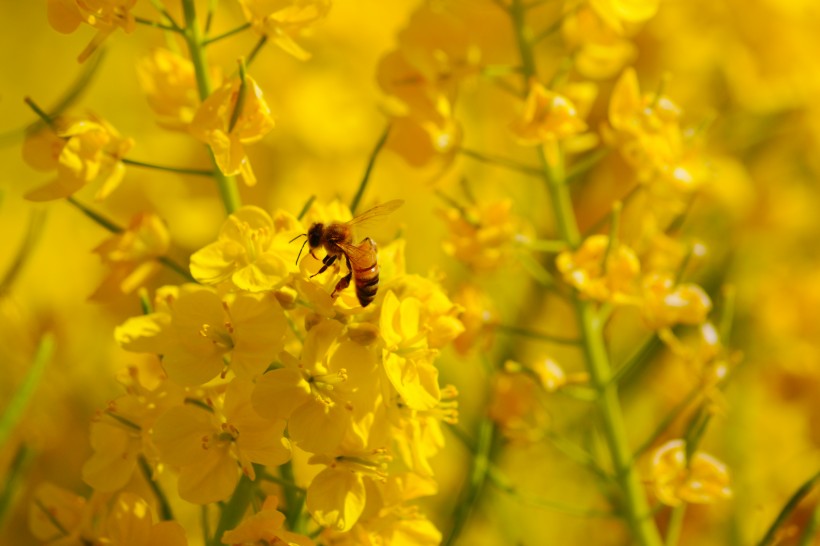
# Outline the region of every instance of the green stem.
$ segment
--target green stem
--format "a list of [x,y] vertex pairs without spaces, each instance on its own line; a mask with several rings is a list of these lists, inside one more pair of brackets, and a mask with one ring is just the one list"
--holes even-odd
[[202,43],[203,46],[206,46],[239,33],[251,27],[251,24],[248,22],[238,27],[216,36],[205,40]]
[[267,35],[262,35],[250,52],[247,57],[246,66],[250,66],[253,62],[262,48],[266,43],[268,39]]
[[351,202],[350,209],[352,214],[355,214],[358,207],[361,201],[369,181],[376,159],[387,140],[390,130],[390,126],[388,125],[383,132],[373,149],[370,155],[364,174],[357,190]]
[[792,514],[799,504],[811,491],[816,485],[820,484],[820,470],[800,486],[784,506],[764,536],[758,544],[758,546],[768,546],[774,543],[777,533],[780,528]]
[[484,153],[461,147],[457,152],[481,162],[498,166],[533,176],[540,176],[541,172],[539,169],[518,163],[511,159]]
[[[575,307],[592,386],[599,392],[597,403],[611,457],[616,479],[624,496],[626,517],[637,543],[643,546],[662,546],[662,541],[656,525],[651,517],[649,504],[638,474],[633,462],[626,435],[626,428],[618,394],[617,385],[611,382],[612,371],[603,334],[604,325],[591,302],[576,299]],[[561,238],[572,248],[577,248],[582,241],[566,180],[562,160],[555,165],[549,165],[543,148],[539,148],[538,153],[544,177],[551,199],[552,208]],[[525,83],[536,76],[536,63],[526,28],[525,17],[526,8],[521,0],[513,0],[509,10],[522,62]]]
[[160,23],[156,21],[151,20],[139,17],[135,17],[135,22],[139,24],[156,28],[168,31],[179,32],[179,29],[173,26]]
[[677,546],[682,531],[686,508],[686,504],[681,504],[681,505],[673,508],[671,512],[669,521],[666,532],[665,546]]
[[167,498],[158,483],[154,479],[152,469],[144,456],[140,455],[138,459],[138,464],[142,472],[145,479],[156,498],[159,506],[159,512],[160,518],[164,521],[172,521],[174,517]]
[[25,471],[32,458],[32,451],[25,444],[21,444],[18,448],[11,462],[0,493],[0,529],[2,529],[5,521],[8,516],[16,498]]
[[798,546],[811,546],[812,541],[817,537],[817,533],[820,528],[820,502],[817,503],[805,527]]
[[215,175],[214,170],[183,168],[160,165],[134,160],[126,158],[122,158],[121,161],[123,164],[150,169],[161,170],[175,173],[211,177]]
[[691,404],[701,393],[702,387],[698,385],[690,391],[688,395],[675,406],[669,412],[656,427],[652,434],[638,447],[634,451],[633,457],[636,459],[653,445],[666,431],[669,427]]
[[[196,15],[195,0],[182,0],[185,19],[185,25],[184,34],[195,73],[200,100],[205,101],[212,91],[202,34]],[[231,176],[225,176],[219,168],[212,150],[209,146],[210,155],[213,163],[216,168],[214,174],[220,195],[227,213],[231,214],[241,206],[241,200],[235,178]]]
[[[295,486],[295,482],[292,463],[288,462],[279,467],[285,500],[287,508],[286,515],[286,521],[290,530],[297,533],[305,533],[303,513],[305,500],[305,491]],[[268,477],[273,480],[273,476]]]
[[299,213],[297,217],[298,220],[302,220],[307,213],[314,202],[316,198],[316,194],[310,196],[303,206]]
[[0,417],[0,447],[4,447],[12,431],[22,418],[31,398],[40,382],[47,364],[50,360],[54,349],[54,336],[47,332],[41,337],[29,369],[22,383],[17,389]]
[[[76,200],[73,196],[69,196],[65,200],[72,205],[96,223],[112,233],[119,234],[125,231],[125,229],[98,213],[92,210]],[[187,269],[172,260],[166,256],[161,256],[156,259],[161,263],[176,272],[190,282],[197,282]]]
[[451,546],[458,538],[477,504],[489,475],[490,459],[495,431],[491,420],[484,418],[479,425],[476,443],[467,485],[463,490],[454,514],[452,526],[449,533],[443,541],[441,546]]
[[[241,521],[250,505],[254,490],[254,485],[248,476],[243,475],[240,480],[230,499],[222,506],[222,510],[215,533],[208,543],[209,546],[222,546],[221,536],[228,530],[235,528]],[[264,468],[254,465],[255,471],[262,472]]]
[[494,328],[499,331],[532,339],[564,345],[580,345],[582,340],[578,339],[555,336],[534,331],[525,328],[500,324],[494,324]]
[[8,293],[28,260],[40,237],[45,221],[45,211],[41,209],[35,209],[30,215],[26,232],[24,239],[13,260],[5,274],[0,281],[0,296]]

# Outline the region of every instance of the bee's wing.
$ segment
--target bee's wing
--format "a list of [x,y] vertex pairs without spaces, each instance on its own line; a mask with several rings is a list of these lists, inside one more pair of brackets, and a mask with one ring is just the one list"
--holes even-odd
[[366,238],[358,245],[351,244],[342,242],[337,244],[347,256],[350,261],[351,269],[356,269],[360,270],[372,268],[376,263],[377,256],[375,243],[369,238]]
[[405,201],[400,200],[392,200],[367,210],[346,223],[349,226],[356,226],[358,227],[365,223],[384,216],[392,212],[401,206]]

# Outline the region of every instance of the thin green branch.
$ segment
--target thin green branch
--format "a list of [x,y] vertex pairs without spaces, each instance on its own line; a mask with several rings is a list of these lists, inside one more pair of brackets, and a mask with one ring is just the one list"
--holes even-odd
[[164,521],[172,521],[174,518],[170,505],[166,496],[162,490],[159,484],[153,477],[153,473],[149,464],[143,455],[138,456],[138,464],[142,472],[145,479],[155,496],[159,506],[159,512],[160,518]]
[[[96,223],[111,232],[117,234],[123,233],[125,229],[109,219],[93,210],[76,200],[73,196],[69,196],[65,200],[75,207]],[[179,274],[189,282],[197,282],[187,269],[177,263],[167,256],[162,256],[157,258],[160,263]]]
[[23,241],[7,271],[0,282],[0,297],[9,293],[14,283],[30,257],[42,233],[46,215],[45,209],[34,209],[29,217],[27,229]]
[[244,59],[240,58],[238,61],[238,65],[240,84],[237,95],[237,98],[232,111],[228,129],[228,133],[231,133],[234,129],[240,117],[244,111],[244,107],[247,95],[246,69]]
[[646,365],[655,354],[664,346],[657,334],[653,333],[631,354],[623,364],[614,371],[610,380],[613,384],[618,384],[622,386],[638,372],[642,367]]
[[189,168],[174,167],[154,164],[126,158],[122,158],[121,160],[123,164],[150,169],[161,170],[175,173],[201,176],[212,177],[216,174],[214,170],[195,169]]
[[54,351],[54,335],[46,331],[40,339],[30,366],[26,375],[22,382],[14,392],[11,399],[0,417],[0,447],[4,447],[11,433],[21,420],[30,401],[40,382],[46,367]]
[[73,196],[69,196],[65,200],[75,207],[88,217],[99,225],[111,232],[117,234],[124,232],[126,230],[114,222],[87,207],[83,204],[76,200]]
[[599,164],[604,158],[608,156],[611,151],[609,148],[601,148],[582,157],[567,169],[566,180],[568,184],[573,182],[587,172]]
[[302,220],[307,213],[314,202],[316,198],[316,194],[310,196],[303,206],[299,213],[297,217],[298,220]]
[[477,433],[477,438],[473,454],[468,482],[461,492],[460,498],[453,515],[451,529],[443,541],[441,546],[451,546],[459,537],[477,504],[489,476],[490,458],[495,433],[495,429],[491,420],[485,418],[480,422]]
[[758,544],[758,546],[768,546],[773,545],[779,530],[792,514],[800,503],[811,491],[816,486],[820,483],[820,470],[798,488],[781,510],[764,536]]
[[379,154],[386,142],[390,132],[389,124],[384,130],[380,136],[370,155],[365,171],[357,190],[351,202],[350,209],[352,214],[355,214],[360,204],[370,179],[374,165]]
[[17,497],[20,485],[24,478],[25,472],[32,458],[32,450],[28,448],[25,444],[21,444],[18,448],[9,466],[0,494],[0,528],[1,530],[6,519],[8,517]]
[[247,56],[246,66],[250,66],[266,43],[268,39],[267,35],[261,36]]
[[180,29],[176,27],[140,17],[135,17],[135,22],[139,24],[168,31],[176,32],[180,32]]
[[510,159],[480,152],[463,147],[458,149],[459,153],[484,163],[495,165],[533,176],[541,176],[540,170],[534,167],[522,164]]
[[[202,46],[207,46],[213,43],[237,34],[243,32],[251,27],[251,23],[248,22],[233,29],[216,36],[207,39],[202,42]],[[206,28],[205,32],[207,32],[207,22],[206,24]]]
[[671,424],[681,416],[684,412],[701,393],[703,388],[699,385],[689,391],[686,397],[673,407],[660,422],[650,436],[638,447],[634,451],[633,457],[637,459],[645,452],[654,445],[657,440],[665,433]]
[[494,328],[499,331],[532,339],[564,345],[580,345],[582,340],[574,338],[568,338],[534,331],[524,328],[510,325],[498,324],[493,324]]
[[820,502],[818,502],[806,524],[798,546],[811,546],[812,541],[818,536],[818,531],[820,531]]
[[679,506],[672,508],[666,531],[665,546],[677,546],[682,531],[686,508],[686,504],[684,503]]
[[490,467],[488,474],[489,481],[501,491],[520,501],[525,504],[572,516],[586,518],[614,518],[618,516],[612,512],[594,510],[590,510],[569,506],[562,503],[541,498],[541,497],[524,493],[519,489],[512,485],[500,471],[494,467]]

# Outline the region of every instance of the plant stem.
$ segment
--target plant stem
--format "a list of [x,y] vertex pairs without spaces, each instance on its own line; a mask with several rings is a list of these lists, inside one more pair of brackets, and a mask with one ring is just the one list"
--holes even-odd
[[[221,536],[228,530],[235,528],[242,519],[251,501],[253,495],[254,487],[253,483],[248,476],[243,475],[240,480],[230,499],[222,506],[222,510],[215,533],[208,543],[209,546],[222,546]],[[256,471],[259,473],[263,472],[262,466],[254,465]]]
[[681,504],[681,505],[673,508],[670,517],[666,532],[665,546],[676,546],[679,542],[685,516],[686,504]]
[[[205,101],[212,91],[202,34],[196,15],[195,0],[182,0],[185,19],[185,25],[184,34],[195,73],[200,100]],[[209,146],[210,155],[215,168],[214,175],[222,201],[228,214],[232,213],[241,206],[241,200],[235,178],[231,176],[225,176],[219,168],[212,150]]]
[[251,27],[251,24],[248,22],[238,27],[221,34],[214,37],[203,40],[202,45],[206,46],[223,39],[232,36],[241,32]]
[[14,456],[9,465],[0,494],[0,529],[1,529],[13,506],[26,470],[33,456],[32,450],[22,443],[18,448]]
[[149,486],[156,497],[159,507],[159,512],[160,518],[164,521],[172,521],[174,517],[167,498],[158,483],[154,480],[152,470],[144,456],[140,455],[138,459],[138,464]]
[[449,533],[442,543],[442,546],[451,546],[459,536],[478,502],[489,475],[490,465],[490,458],[495,432],[493,422],[485,417],[479,425],[475,449],[473,453],[472,463],[467,485],[463,490],[453,517],[453,522]]
[[30,367],[24,379],[3,411],[0,421],[0,447],[5,447],[6,442],[12,431],[22,418],[26,408],[38,385],[54,350],[54,336],[47,332],[41,337]]
[[811,491],[816,485],[820,484],[820,470],[801,485],[790,498],[784,506],[764,536],[757,546],[768,546],[775,543],[775,539],[780,528],[791,515],[800,503]]
[[[109,231],[116,234],[122,233],[126,230],[114,222],[87,207],[78,201],[73,196],[69,196],[65,200],[75,207],[92,220]],[[160,263],[173,270],[185,278],[188,282],[197,282],[186,269],[166,256],[161,256],[157,258]]]
[[[624,510],[636,542],[644,546],[662,546],[662,541],[658,529],[651,517],[649,505],[632,457],[626,436],[626,428],[618,394],[617,385],[611,382],[612,371],[603,335],[604,323],[600,320],[593,303],[575,298],[575,307],[592,386],[597,390],[599,395],[596,401],[602,420],[605,436],[612,460],[615,476],[624,498]],[[548,163],[544,149],[540,146],[538,153],[545,182],[551,198],[551,204],[561,238],[572,248],[577,248],[582,241],[565,177],[562,158],[554,166]],[[513,0],[509,10],[522,62],[525,84],[536,75],[536,65],[530,39],[527,34],[525,19],[526,8],[521,0]]]
[[494,324],[494,328],[502,332],[547,342],[565,345],[580,345],[581,341],[580,339],[567,338],[559,336],[555,336],[538,332],[519,327],[500,324]]
[[355,215],[357,209],[360,203],[369,181],[376,159],[387,140],[390,130],[390,126],[388,125],[383,132],[370,155],[365,171],[356,193],[352,199],[350,207],[351,213]]
[[510,159],[498,156],[487,154],[470,149],[461,147],[458,151],[462,154],[478,161],[485,163],[499,166],[533,176],[540,176],[541,172],[538,168],[518,163]]
[[149,163],[126,158],[122,158],[121,161],[123,164],[150,169],[160,170],[182,174],[186,174],[211,177],[215,175],[214,170],[197,169],[173,167]]

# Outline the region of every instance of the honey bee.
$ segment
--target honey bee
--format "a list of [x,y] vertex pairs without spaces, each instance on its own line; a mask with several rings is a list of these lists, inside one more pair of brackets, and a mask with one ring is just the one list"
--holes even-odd
[[322,245],[327,253],[322,260],[322,268],[310,278],[324,272],[343,255],[349,272],[336,285],[331,297],[348,287],[352,278],[355,282],[356,294],[362,307],[369,305],[376,296],[379,280],[379,269],[376,244],[368,237],[357,244],[353,244],[353,227],[378,217],[391,213],[403,204],[403,200],[393,200],[371,208],[347,222],[317,223],[312,224],[307,233],[302,234],[291,240],[291,243],[302,236],[306,237],[297,257],[297,264],[306,243],[308,245],[310,254],[317,259],[313,251]]

